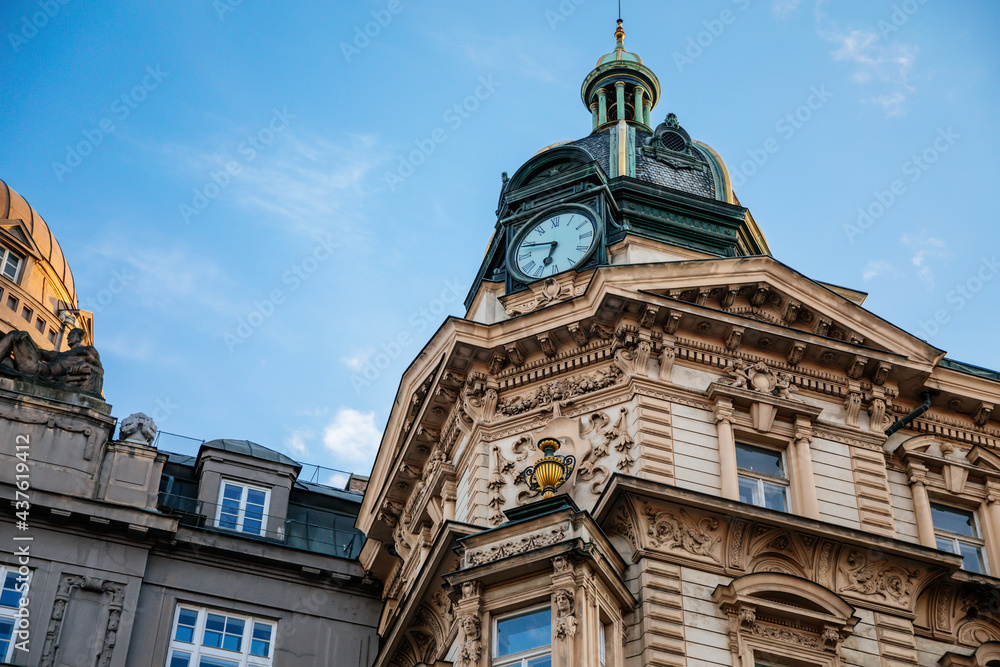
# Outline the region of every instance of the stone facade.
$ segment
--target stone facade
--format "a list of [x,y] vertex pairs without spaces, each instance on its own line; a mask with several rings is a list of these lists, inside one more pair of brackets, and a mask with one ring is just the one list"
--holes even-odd
[[[995,665],[1000,646],[1000,425],[992,408],[1000,399],[1000,375],[953,362],[940,351],[863,309],[864,293],[819,283],[773,259],[750,213],[738,205],[721,160],[670,118],[651,135],[642,89],[627,112],[607,105],[631,98],[636,56],[623,51],[622,36],[587,79],[584,102],[595,116],[592,136],[540,152],[503,184],[497,231],[469,297],[467,319],[447,321],[407,370],[376,461],[357,526],[369,536],[359,559],[384,586],[377,667],[549,665],[595,667],[805,665]],[[601,222],[602,245],[571,267],[545,273],[558,253],[560,211]],[[562,483],[553,498],[543,498],[535,478],[542,440],[557,439]],[[537,254],[539,273],[533,280],[524,265]],[[525,240],[543,224],[535,244]]]

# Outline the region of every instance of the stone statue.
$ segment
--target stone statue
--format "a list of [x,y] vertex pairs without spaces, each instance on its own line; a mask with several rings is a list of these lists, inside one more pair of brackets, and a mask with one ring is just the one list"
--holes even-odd
[[26,331],[12,331],[0,338],[0,361],[12,360],[13,369],[20,374],[72,389],[79,390],[100,396],[103,385],[103,369],[98,352],[93,346],[81,345],[86,334],[82,329],[76,328],[69,330],[67,341],[70,349],[64,352],[41,350]]
[[556,608],[557,616],[554,630],[557,637],[562,638],[571,638],[575,636],[577,628],[577,620],[574,614],[574,597],[571,591],[563,589],[557,589],[554,594],[554,600]]
[[120,440],[133,443],[147,445],[152,445],[156,437],[158,429],[154,421],[148,416],[143,413],[134,413],[123,420],[120,429]]

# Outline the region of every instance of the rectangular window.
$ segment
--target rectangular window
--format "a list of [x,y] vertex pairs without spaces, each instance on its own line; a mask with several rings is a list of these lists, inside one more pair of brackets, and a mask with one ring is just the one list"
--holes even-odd
[[963,560],[962,569],[972,573],[988,574],[983,552],[983,542],[974,512],[938,504],[931,502],[931,511],[937,545],[938,549],[962,556]]
[[53,344],[55,343],[56,339],[56,331],[50,328],[47,336],[49,341]]
[[19,300],[13,296],[9,296],[6,303],[9,310],[16,312],[19,304]]
[[35,325],[36,329],[41,333],[43,333],[45,329],[45,321],[41,318],[37,318]]
[[782,452],[740,443],[736,443],[736,450],[740,501],[752,505],[785,512],[789,510],[788,495],[788,480],[785,470]]
[[494,627],[493,667],[551,667],[551,609],[547,606],[525,612],[519,612],[496,619]]
[[608,626],[602,623],[600,624],[599,631],[599,661],[600,667],[607,667],[607,638],[609,634]]
[[17,568],[0,566],[0,662],[11,662],[17,640],[17,614],[22,598],[27,598],[30,575],[26,576],[20,575]]
[[186,606],[178,606],[174,620],[166,667],[271,667],[276,624],[270,621],[265,621],[237,614]]
[[33,316],[33,310],[27,306],[22,309],[21,313],[21,317],[26,321],[30,322]]
[[269,498],[269,490],[224,480],[221,486],[215,526],[251,534],[264,536],[266,532],[266,521]]
[[11,281],[16,282],[18,278],[19,271],[22,261],[21,257],[3,246],[0,246],[0,273]]

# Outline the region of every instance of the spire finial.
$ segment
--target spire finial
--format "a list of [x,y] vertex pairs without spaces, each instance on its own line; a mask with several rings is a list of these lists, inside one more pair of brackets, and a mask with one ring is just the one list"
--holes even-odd
[[623,28],[623,22],[620,17],[617,21],[617,27],[615,32],[616,44],[616,49],[623,49],[624,47],[623,41],[625,34]]

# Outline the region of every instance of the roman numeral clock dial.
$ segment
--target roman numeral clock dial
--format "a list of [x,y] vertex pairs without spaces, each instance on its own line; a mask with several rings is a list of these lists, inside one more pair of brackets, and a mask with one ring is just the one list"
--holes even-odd
[[580,212],[572,211],[553,215],[529,226],[520,232],[508,262],[518,277],[527,282],[551,276],[575,268],[588,258],[596,246],[598,235],[597,225],[591,217]]

